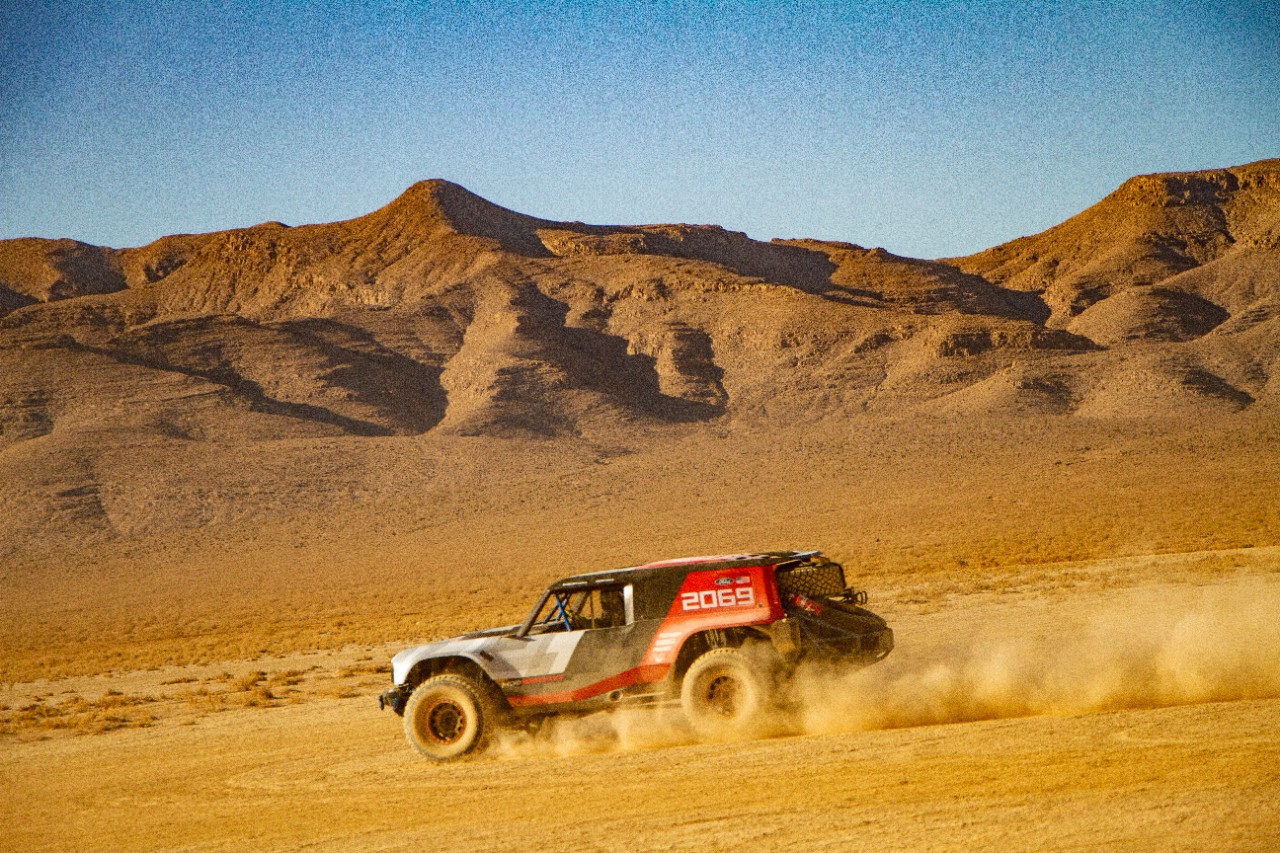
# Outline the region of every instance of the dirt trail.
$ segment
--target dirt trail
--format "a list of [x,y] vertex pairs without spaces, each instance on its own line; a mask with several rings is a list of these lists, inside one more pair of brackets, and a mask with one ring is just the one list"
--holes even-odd
[[[18,850],[502,850],[516,848],[599,850],[829,849],[834,850],[1271,850],[1280,842],[1280,739],[1274,616],[1280,612],[1280,576],[1273,572],[1077,593],[1046,587],[1009,595],[954,597],[943,610],[895,615],[899,646],[892,658],[828,695],[827,713],[808,720],[811,734],[735,744],[699,745],[633,719],[604,717],[562,727],[556,738],[521,744],[497,758],[441,767],[418,759],[405,744],[395,718],[377,712],[370,694],[341,699],[312,694],[299,704],[237,709],[96,736],[0,742],[4,794],[0,848]],[[1170,693],[1169,674],[1195,675]],[[881,718],[865,711],[888,707]]]

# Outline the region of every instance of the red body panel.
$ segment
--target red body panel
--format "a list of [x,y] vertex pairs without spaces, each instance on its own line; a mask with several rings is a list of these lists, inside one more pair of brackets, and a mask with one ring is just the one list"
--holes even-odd
[[641,665],[670,665],[687,637],[703,630],[770,623],[784,617],[784,612],[773,581],[774,565],[690,572],[675,598]]

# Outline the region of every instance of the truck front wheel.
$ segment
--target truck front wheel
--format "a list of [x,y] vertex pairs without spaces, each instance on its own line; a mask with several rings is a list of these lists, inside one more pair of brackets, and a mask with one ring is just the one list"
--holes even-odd
[[486,687],[463,675],[443,674],[427,679],[416,687],[405,706],[404,725],[407,739],[423,755],[437,761],[453,760],[468,754],[483,751],[500,725],[500,707]]

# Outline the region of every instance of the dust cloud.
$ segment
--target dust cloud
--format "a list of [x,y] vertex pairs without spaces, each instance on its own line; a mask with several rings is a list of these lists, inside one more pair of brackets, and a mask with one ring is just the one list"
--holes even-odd
[[[829,734],[1032,716],[1057,716],[1280,696],[1280,600],[1272,583],[1203,590],[1197,595],[1123,596],[1082,613],[1059,614],[1051,604],[1041,618],[1015,619],[1016,610],[1002,610],[1005,620],[992,625],[984,615],[946,614],[941,640],[917,643],[910,632],[899,630],[897,650],[883,662],[855,672],[817,664],[801,667],[782,695],[783,706],[767,729],[773,735]],[[535,733],[507,733],[497,745],[496,756],[511,758],[642,751],[696,742],[678,708],[627,709],[578,718],[552,719]]]
[[694,743],[695,739],[678,708],[660,707],[645,707],[597,713],[582,717],[551,718],[534,732],[510,731],[501,733],[491,752],[496,758],[519,758],[550,757],[612,752],[637,752]]
[[805,733],[830,733],[1044,715],[1065,715],[1280,696],[1280,602],[1272,586],[1207,589],[1190,601],[1183,597],[1125,597],[1094,608],[1089,614],[1053,621],[1053,610],[1031,630],[1019,631],[1017,625],[973,625],[928,648],[913,648],[910,636],[899,636],[899,648],[885,662],[849,675],[816,666],[802,670],[793,683],[793,697],[799,708],[799,728]]

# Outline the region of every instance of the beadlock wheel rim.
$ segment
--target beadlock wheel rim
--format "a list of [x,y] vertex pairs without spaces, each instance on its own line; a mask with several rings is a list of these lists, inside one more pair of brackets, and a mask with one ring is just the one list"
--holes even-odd
[[741,688],[737,679],[727,673],[713,678],[708,683],[705,695],[708,708],[717,715],[728,718],[735,716],[738,709],[738,699]]
[[431,742],[441,745],[450,745],[456,743],[463,735],[466,729],[467,718],[465,710],[456,702],[445,699],[435,703],[427,711],[425,717],[424,733]]

